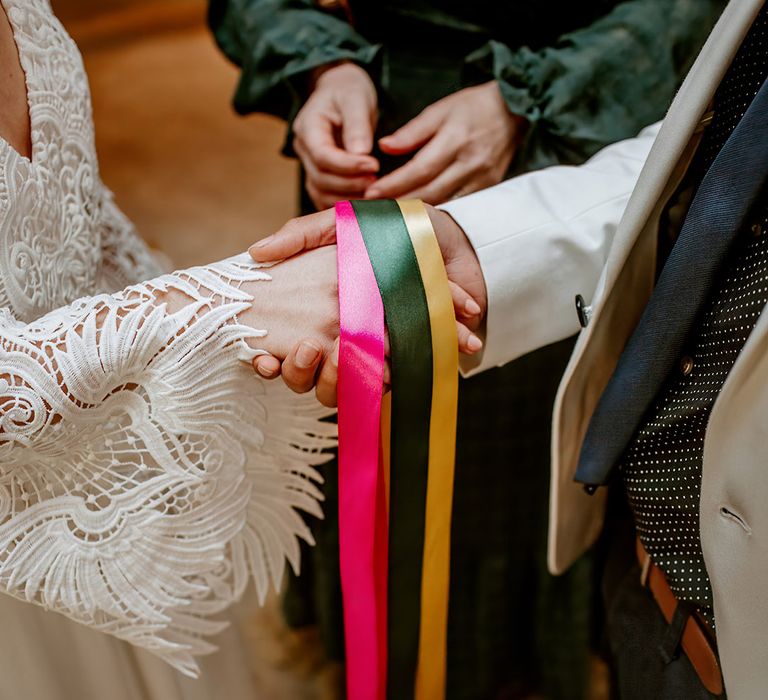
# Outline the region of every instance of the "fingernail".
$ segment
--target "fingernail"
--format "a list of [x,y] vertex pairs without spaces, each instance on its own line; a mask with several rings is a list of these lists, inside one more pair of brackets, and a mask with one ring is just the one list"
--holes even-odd
[[363,162],[358,165],[357,170],[360,173],[368,173],[377,172],[379,168],[378,163],[368,162]]
[[381,191],[374,188],[366,191],[365,195],[367,199],[368,198],[375,199],[380,197]]
[[316,347],[306,342],[301,344],[296,354],[296,366],[300,369],[306,369],[312,366],[316,361],[320,354],[320,350]]
[[467,342],[467,346],[470,352],[474,353],[480,350],[483,346],[483,344],[479,337],[475,335],[470,335],[470,336]]
[[257,373],[261,376],[268,379],[274,377],[277,371],[268,367],[263,366],[254,362]]
[[261,248],[266,246],[272,242],[275,237],[273,234],[257,242],[250,247],[255,248]]
[[464,306],[464,310],[468,315],[473,316],[478,316],[481,312],[481,307],[472,299],[467,299]]

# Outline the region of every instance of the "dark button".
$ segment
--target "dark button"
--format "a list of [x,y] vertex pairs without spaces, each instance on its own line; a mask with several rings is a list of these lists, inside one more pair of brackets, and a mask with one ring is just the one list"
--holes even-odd
[[575,303],[578,319],[581,327],[586,328],[589,323],[591,311],[591,307],[588,307],[582,295],[578,294],[575,298]]
[[690,374],[694,366],[694,362],[692,358],[688,356],[684,356],[681,361],[680,368],[682,374],[686,376]]
[[759,237],[763,234],[763,229],[761,224],[754,224],[751,228],[752,233],[755,237]]

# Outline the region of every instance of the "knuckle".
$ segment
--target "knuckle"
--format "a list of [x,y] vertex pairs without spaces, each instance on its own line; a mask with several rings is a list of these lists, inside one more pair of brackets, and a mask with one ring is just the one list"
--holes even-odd
[[430,177],[432,173],[432,168],[429,163],[428,163],[422,161],[413,163],[412,174],[415,178],[420,179],[424,179]]
[[303,394],[309,392],[312,388],[312,383],[311,378],[309,379],[303,374],[284,373],[283,378],[286,384],[294,393]]
[[288,220],[284,226],[284,229],[288,232],[292,232],[296,231],[302,227],[301,217],[293,217]]
[[423,189],[421,193],[419,198],[426,202],[430,204],[436,204],[447,199],[447,195],[442,195],[438,192],[432,188],[428,187]]
[[323,406],[330,408],[335,408],[337,404],[337,398],[335,390],[331,390],[324,388],[318,387],[316,391],[316,397]]
[[458,123],[453,125],[452,129],[453,137],[457,140],[462,143],[467,143],[471,141],[471,133],[470,128],[466,124],[462,123]]
[[432,103],[422,110],[419,116],[424,118],[429,119],[436,117],[440,114],[440,107],[439,103]]
[[[334,180],[333,176],[329,175],[330,174],[320,172],[315,176],[311,179],[311,184],[317,189],[329,189],[332,187]],[[309,177],[308,179],[308,185],[309,183]]]
[[321,169],[328,170],[333,168],[334,164],[333,160],[328,153],[324,150],[317,150],[313,155],[316,165]]

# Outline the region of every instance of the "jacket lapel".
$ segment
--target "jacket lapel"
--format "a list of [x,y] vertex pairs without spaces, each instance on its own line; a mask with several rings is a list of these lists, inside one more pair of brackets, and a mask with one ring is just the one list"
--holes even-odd
[[768,82],[765,82],[702,180],[679,235],[639,322],[622,353],[615,370],[596,407],[583,443],[576,479],[594,486],[607,484],[615,467],[662,386],[682,354],[685,343],[707,301],[711,289],[738,233],[742,228],[765,183],[768,172]]

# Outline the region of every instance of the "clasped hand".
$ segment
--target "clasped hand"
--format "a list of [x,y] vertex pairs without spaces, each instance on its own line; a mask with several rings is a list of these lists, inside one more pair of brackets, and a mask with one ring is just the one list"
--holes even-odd
[[[258,303],[268,303],[273,317],[281,319],[281,324],[263,339],[262,347],[272,354],[256,357],[253,368],[264,378],[271,379],[282,375],[286,384],[295,392],[304,393],[315,387],[318,400],[326,406],[335,406],[339,347],[337,279],[335,247],[335,211],[329,210],[289,221],[279,232],[251,246],[249,253],[259,263],[282,262],[270,269],[274,286],[267,302],[256,300],[252,313],[259,317]],[[460,353],[473,354],[482,349],[482,342],[476,334],[487,309],[487,292],[477,256],[463,231],[448,214],[428,206],[427,209],[443,255],[455,312]],[[389,374],[385,371],[385,384],[390,382]]]

